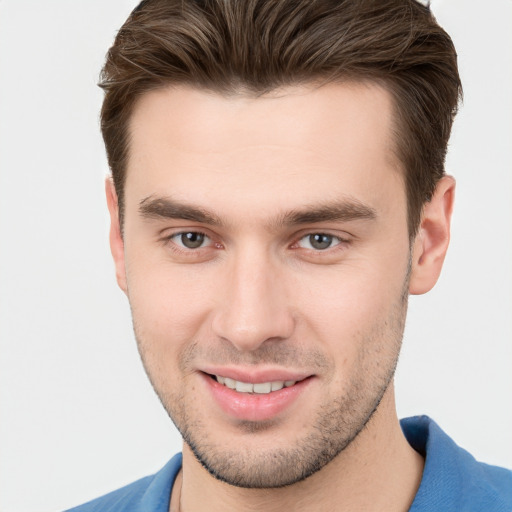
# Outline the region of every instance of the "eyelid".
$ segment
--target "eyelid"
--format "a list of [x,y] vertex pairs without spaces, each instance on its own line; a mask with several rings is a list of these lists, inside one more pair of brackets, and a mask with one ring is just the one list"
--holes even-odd
[[[343,240],[338,236],[327,233],[319,232],[317,233],[311,233],[303,236],[297,240],[296,244],[300,247],[304,249],[311,250],[317,252],[325,252],[343,243]],[[303,241],[308,241],[309,245],[312,244],[307,240],[315,235],[319,235],[328,237],[332,239],[333,243],[324,249],[319,249],[312,247],[301,247],[299,244]]]
[[[207,230],[200,228],[189,228],[180,226],[176,228],[162,230],[159,235],[158,241],[165,245],[171,246],[174,250],[184,252],[197,252],[202,249],[206,249],[216,245],[220,245],[220,243],[216,242],[214,236]],[[176,241],[177,238],[188,233],[193,233],[203,235],[205,240],[206,244],[194,249],[186,247]]]
[[[164,245],[168,245],[170,249],[179,253],[191,255],[201,253],[205,250],[213,248],[218,249],[223,249],[224,245],[216,235],[211,233],[210,230],[199,227],[191,227],[191,228],[179,226],[174,228],[168,228],[160,232],[159,241]],[[323,254],[331,254],[337,251],[344,251],[354,240],[354,235],[346,232],[341,233],[338,231],[330,229],[305,229],[295,235],[292,242],[287,248],[295,250],[300,249],[319,257]],[[302,247],[298,244],[303,240],[313,235],[325,235],[333,238],[336,243],[324,249]],[[188,233],[194,233],[203,235],[205,239],[206,244],[196,248],[189,248],[174,240],[179,236]]]
[[341,233],[339,231],[331,229],[308,229],[302,231],[298,233],[293,237],[294,241],[292,245],[296,245],[299,241],[310,236],[315,235],[322,235],[331,237],[338,240],[342,243],[350,243],[357,237],[345,231]]
[[[211,238],[206,234],[198,231],[181,231],[170,236],[169,240],[173,241],[177,245],[182,249],[186,251],[192,251],[202,249],[211,246],[212,242]],[[202,244],[198,247],[193,248],[187,247],[183,244],[181,240],[180,240],[182,236],[187,234],[192,234],[199,235],[203,237]]]

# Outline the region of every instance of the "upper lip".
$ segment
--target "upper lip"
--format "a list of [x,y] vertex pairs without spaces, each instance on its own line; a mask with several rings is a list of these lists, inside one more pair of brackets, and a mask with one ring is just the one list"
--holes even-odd
[[209,366],[201,369],[202,372],[212,375],[227,377],[240,382],[251,383],[255,384],[260,383],[282,381],[300,381],[313,375],[309,373],[282,368],[261,368],[221,366]]

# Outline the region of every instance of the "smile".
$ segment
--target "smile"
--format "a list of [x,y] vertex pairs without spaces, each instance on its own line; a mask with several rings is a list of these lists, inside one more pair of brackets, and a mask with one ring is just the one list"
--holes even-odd
[[316,380],[313,375],[306,375],[296,372],[276,370],[244,371],[232,368],[223,370],[219,368],[208,372],[202,371],[202,380],[211,394],[215,411],[217,406],[229,417],[244,421],[266,421],[284,414],[293,404],[300,397],[306,394]]
[[290,380],[288,381],[277,381],[257,383],[250,383],[238,381],[231,378],[217,375],[214,375],[215,380],[219,383],[228,388],[236,391],[242,393],[268,394],[272,392],[281,390],[285,387],[290,387],[296,384],[297,381]]

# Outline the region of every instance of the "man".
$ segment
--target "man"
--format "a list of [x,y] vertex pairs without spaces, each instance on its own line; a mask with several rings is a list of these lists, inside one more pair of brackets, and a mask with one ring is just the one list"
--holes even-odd
[[152,385],[184,439],[183,454],[172,459],[160,472],[75,510],[226,510],[414,510],[512,511],[512,472],[476,462],[425,416],[398,422],[394,400],[393,377],[401,344],[409,295],[429,292],[439,276],[448,245],[455,184],[443,171],[446,148],[461,89],[453,44],[426,7],[412,0],[321,1],[212,0],[208,2],[145,0],[131,14],[108,53],[101,84],[106,93],[102,111],[102,129],[113,176],[105,185],[111,220],[110,240],[119,284],[129,298],[139,350]]

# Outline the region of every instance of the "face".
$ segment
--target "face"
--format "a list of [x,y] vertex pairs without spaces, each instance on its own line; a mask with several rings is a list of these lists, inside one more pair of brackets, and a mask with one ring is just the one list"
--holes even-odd
[[362,84],[338,84],[319,87],[290,87],[259,98],[227,97],[183,87],[150,92],[138,102],[132,118],[130,151],[125,196],[124,245],[116,260],[119,280],[130,301],[138,345],[147,373],[161,401],[199,461],[217,478],[242,487],[276,487],[299,481],[323,467],[349,445],[368,422],[389,386],[398,357],[406,311],[410,254],[407,226],[405,189],[401,172],[393,155],[391,98],[381,87]]

